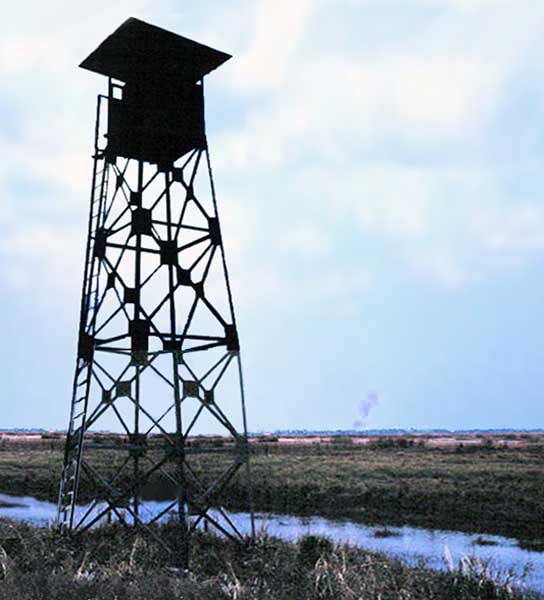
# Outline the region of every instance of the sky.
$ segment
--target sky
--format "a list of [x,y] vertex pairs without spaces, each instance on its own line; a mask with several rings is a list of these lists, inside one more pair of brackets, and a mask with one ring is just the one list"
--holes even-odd
[[104,92],[106,79],[76,66],[130,15],[232,54],[234,58],[206,78],[207,132],[243,355],[250,430],[382,428],[531,428],[544,426],[544,401],[542,390],[544,271],[544,61],[544,4],[530,0],[157,0],[73,2],[33,0],[5,6],[0,36],[0,428],[19,427],[66,428],[69,413],[92,166],[91,158],[96,94]]

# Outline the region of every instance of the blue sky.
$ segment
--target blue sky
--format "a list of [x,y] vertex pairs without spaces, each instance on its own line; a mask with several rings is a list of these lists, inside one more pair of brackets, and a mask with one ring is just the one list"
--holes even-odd
[[235,55],[233,59],[207,78],[207,127],[242,345],[251,429],[302,428],[351,428],[370,394],[378,397],[364,422],[367,427],[542,427],[544,416],[541,379],[544,352],[542,329],[544,229],[544,65],[544,6],[533,0],[325,0],[137,1],[80,3],[55,1],[18,3],[5,9],[0,42],[0,201],[1,427],[66,427],[75,349],[91,167],[91,150],[95,95],[104,90],[104,79],[77,68],[78,63],[128,16],[136,16]]

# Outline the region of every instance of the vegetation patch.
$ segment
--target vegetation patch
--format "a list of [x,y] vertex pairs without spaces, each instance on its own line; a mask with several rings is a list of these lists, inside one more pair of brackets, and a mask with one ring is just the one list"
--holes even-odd
[[380,528],[373,531],[373,537],[378,538],[386,538],[399,537],[401,536],[400,532],[393,530],[389,528]]
[[23,504],[17,503],[1,501],[0,499],[0,508],[19,508],[24,506]]
[[472,540],[472,544],[478,546],[494,546],[498,545],[498,542],[494,540],[481,536],[477,536],[476,538]]

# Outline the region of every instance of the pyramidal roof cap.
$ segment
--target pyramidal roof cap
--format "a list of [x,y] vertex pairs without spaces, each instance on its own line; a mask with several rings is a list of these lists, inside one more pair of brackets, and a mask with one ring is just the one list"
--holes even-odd
[[129,18],[99,45],[79,66],[94,72],[126,82],[142,76],[150,76],[162,79],[176,78],[196,82],[231,58],[230,55],[135,18]]

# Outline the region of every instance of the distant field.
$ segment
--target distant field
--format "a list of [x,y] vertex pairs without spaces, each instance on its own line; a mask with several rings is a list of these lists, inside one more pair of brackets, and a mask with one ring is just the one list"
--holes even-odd
[[[544,523],[541,518],[544,510],[544,437],[540,435],[510,434],[506,436],[481,436],[433,437],[419,436],[356,438],[277,438],[264,436],[252,440],[252,467],[256,510],[341,517],[367,523],[408,524],[438,528],[501,534],[528,540],[544,539]],[[55,502],[62,459],[62,441],[54,436],[27,436],[23,439],[5,435],[0,441],[0,492],[22,495],[27,494]],[[88,451],[87,455],[106,472],[127,457],[121,439],[110,435],[101,440],[109,449]],[[229,459],[228,454],[191,455],[192,466],[204,479],[215,475],[225,468]],[[242,482],[234,482],[229,491],[227,504],[232,508],[246,509]],[[192,439],[191,444],[228,449],[228,444],[219,438]],[[82,480],[81,498],[89,497],[91,492]],[[161,453],[160,447],[150,444],[149,453]],[[153,481],[156,492],[161,493],[161,481]],[[119,449],[111,449],[112,441],[120,444]],[[98,445],[100,435],[92,441]]]

